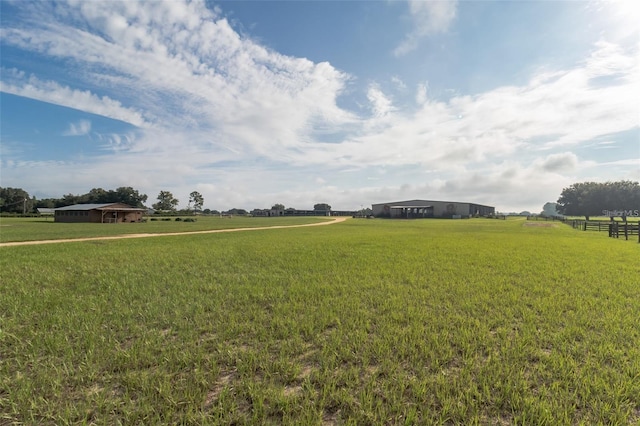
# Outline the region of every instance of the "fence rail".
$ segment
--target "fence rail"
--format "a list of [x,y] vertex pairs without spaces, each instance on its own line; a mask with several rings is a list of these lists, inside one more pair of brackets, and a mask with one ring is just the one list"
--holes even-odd
[[628,240],[629,236],[638,235],[638,241],[640,244],[640,223],[627,223],[611,222],[609,229],[609,237],[619,238],[621,234]]
[[588,220],[568,219],[557,217],[529,216],[526,220],[543,221],[553,221],[562,222],[576,229],[586,231],[590,231],[607,232],[609,237],[616,238],[624,237],[628,241],[630,237],[637,236],[638,238],[638,243],[640,243],[640,222],[625,222],[606,220]]
[[616,238],[624,237],[627,241],[632,236],[638,236],[638,241],[640,244],[640,223],[636,222],[601,221],[571,220],[564,221],[575,229],[586,231],[590,231],[607,232],[609,237]]

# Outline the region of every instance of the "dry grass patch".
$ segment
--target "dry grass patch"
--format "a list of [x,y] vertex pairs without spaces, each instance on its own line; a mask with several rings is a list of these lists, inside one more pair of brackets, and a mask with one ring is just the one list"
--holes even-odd
[[217,400],[224,389],[232,383],[235,379],[237,375],[237,371],[231,371],[222,374],[216,381],[213,387],[207,394],[203,405],[206,410]]
[[303,390],[302,386],[298,385],[294,385],[296,386],[285,386],[283,393],[285,397],[289,397],[301,395]]

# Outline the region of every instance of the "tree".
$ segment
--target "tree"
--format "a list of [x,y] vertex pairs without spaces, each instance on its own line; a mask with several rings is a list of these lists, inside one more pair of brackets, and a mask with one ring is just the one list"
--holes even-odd
[[88,194],[80,195],[75,195],[70,193],[65,195],[59,200],[58,207],[66,206],[70,205],[88,203]]
[[34,207],[37,208],[55,208],[57,207],[56,202],[59,200],[51,198],[47,198],[49,199],[41,199],[37,200]]
[[9,187],[5,188],[0,187],[0,208],[2,212],[19,213],[31,213],[33,209],[36,200],[31,198],[27,192],[21,188],[13,188]]
[[248,214],[248,212],[244,209],[233,208],[229,210],[226,213],[230,215],[236,215],[243,216]]
[[588,221],[589,216],[602,215],[606,210],[611,211],[616,210],[621,211],[636,210],[640,208],[640,184],[637,182],[625,181],[600,183],[592,182],[576,183],[567,188],[564,188],[557,202],[557,211],[562,214],[572,216],[585,216]]
[[556,217],[561,215],[557,212],[557,204],[552,202],[548,202],[544,204],[543,209],[541,213],[541,216],[550,217]]
[[[59,198],[49,198],[36,201],[34,197],[31,201],[31,207],[27,201],[27,210],[30,211],[34,208],[55,208],[78,204],[84,204],[88,203],[95,204],[118,203],[118,202],[128,204],[135,207],[143,207],[148,198],[147,194],[142,194],[131,187],[120,187],[115,190],[106,190],[102,188],[93,188],[88,193],[79,195],[69,193]],[[24,191],[20,189],[23,193],[28,199],[28,194]],[[15,190],[12,188],[4,188],[6,189]],[[18,210],[21,212],[23,207]]]
[[[119,202],[130,205],[136,207],[143,207],[148,198],[146,194],[141,194],[136,190],[131,187],[120,187],[115,190],[115,202]],[[177,205],[177,199],[176,202]]]
[[176,210],[176,207],[179,202],[173,195],[170,191],[161,191],[157,197],[158,203],[153,204],[153,208],[157,210],[174,211]]
[[93,203],[100,204],[104,203],[115,202],[115,200],[113,197],[113,191],[107,191],[102,188],[94,188],[89,191],[89,193],[85,195],[87,196],[86,203]]
[[331,206],[329,204],[323,203],[318,203],[320,204],[315,204],[313,208],[315,212],[316,211],[329,211],[331,210]]
[[276,203],[278,204],[274,204],[271,208],[271,210],[285,210],[285,206],[282,204]]
[[203,197],[199,192],[195,191],[194,191],[190,193],[189,204],[189,205],[193,204],[193,208],[194,212],[201,210],[204,202]]

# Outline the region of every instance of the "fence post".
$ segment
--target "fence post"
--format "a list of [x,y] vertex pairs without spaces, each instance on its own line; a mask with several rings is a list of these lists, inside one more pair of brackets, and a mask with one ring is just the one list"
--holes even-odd
[[587,229],[587,221],[584,222],[583,230],[586,231]]
[[628,240],[628,224],[626,221],[624,224],[624,228],[625,240]]

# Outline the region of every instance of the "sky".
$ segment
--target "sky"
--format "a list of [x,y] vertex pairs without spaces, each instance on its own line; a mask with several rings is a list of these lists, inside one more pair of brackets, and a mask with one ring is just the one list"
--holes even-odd
[[40,199],[128,186],[148,195],[148,206],[154,203],[160,191],[171,191],[185,208],[191,191],[202,193],[205,209],[268,208],[277,203],[299,209],[311,209],[315,203],[328,203],[336,210],[356,210],[377,203],[416,199],[470,202],[494,206],[499,212],[541,211],[545,202],[555,202],[563,189],[578,181],[640,181],[640,2],[634,1],[121,1],[0,1],[0,186],[21,188]]

